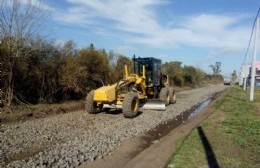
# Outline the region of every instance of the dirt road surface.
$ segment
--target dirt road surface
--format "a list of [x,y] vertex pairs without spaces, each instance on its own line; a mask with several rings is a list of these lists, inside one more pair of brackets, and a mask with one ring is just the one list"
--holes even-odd
[[[173,119],[180,114],[208,99],[214,94],[222,91],[227,87],[222,85],[216,85],[177,93],[178,100],[176,104],[168,106],[166,111],[143,110],[135,119],[128,119],[124,118],[122,113],[117,112],[111,113],[100,113],[95,115],[91,115],[81,111],[53,116],[46,118],[38,119],[10,125],[2,125],[0,128],[0,167],[75,167],[81,165],[90,165],[100,160],[104,160],[110,157],[111,153],[120,147],[122,143],[136,144],[130,141],[154,129],[159,125]],[[132,148],[130,144],[128,148]]]

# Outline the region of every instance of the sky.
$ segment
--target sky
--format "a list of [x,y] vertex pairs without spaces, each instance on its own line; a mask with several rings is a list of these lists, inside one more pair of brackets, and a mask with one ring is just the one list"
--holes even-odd
[[[243,62],[256,13],[260,5],[260,0],[158,0],[57,0],[42,0],[41,2],[44,10],[52,12],[47,22],[46,31],[49,31],[50,36],[55,39],[55,43],[61,44],[68,40],[73,40],[78,48],[83,48],[88,46],[92,42],[97,49],[103,48],[107,51],[113,50],[115,53],[124,55],[132,59],[133,54],[142,57],[154,57],[162,59],[163,62],[180,61],[185,65],[191,65],[202,69],[208,73],[213,73],[209,66],[217,61],[222,62],[222,75],[229,76],[235,70],[238,72]],[[249,57],[249,63],[252,57]]]

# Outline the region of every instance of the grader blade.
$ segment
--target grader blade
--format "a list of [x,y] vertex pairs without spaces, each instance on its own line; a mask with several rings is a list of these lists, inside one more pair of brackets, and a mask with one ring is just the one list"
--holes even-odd
[[[161,100],[157,99],[150,99],[143,102],[140,102],[139,107],[140,110],[152,110],[165,111],[166,109],[165,102]],[[122,109],[122,105],[114,105],[104,104],[103,107],[103,109],[116,109],[120,110]]]
[[122,109],[122,105],[114,105],[104,104],[103,107],[103,109],[117,109],[121,110]]
[[140,102],[140,107],[141,111],[143,109],[155,110],[164,111],[166,110],[165,102],[161,100],[155,99],[151,99],[149,100],[148,100],[144,102]]

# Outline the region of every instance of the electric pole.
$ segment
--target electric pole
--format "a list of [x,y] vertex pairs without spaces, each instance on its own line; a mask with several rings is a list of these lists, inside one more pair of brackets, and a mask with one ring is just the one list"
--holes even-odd
[[247,62],[247,55],[246,57],[246,62],[243,67],[243,89],[246,90],[247,84],[247,67],[248,69]]
[[257,17],[256,24],[255,34],[254,45],[254,52],[252,64],[251,69],[251,81],[250,96],[250,101],[253,101],[254,99],[254,95],[255,79],[255,70],[256,54],[257,47],[258,35],[259,19],[259,17]]

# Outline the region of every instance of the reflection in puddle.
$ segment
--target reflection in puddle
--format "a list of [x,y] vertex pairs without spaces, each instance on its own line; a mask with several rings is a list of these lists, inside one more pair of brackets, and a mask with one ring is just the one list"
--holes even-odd
[[194,111],[189,114],[188,119],[189,121],[191,119],[202,110],[209,105],[212,100],[213,99],[209,99],[205,101],[197,107]]

